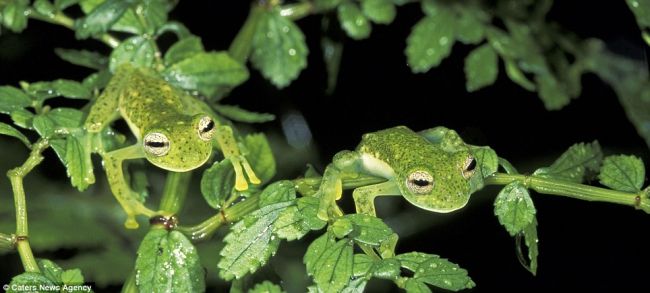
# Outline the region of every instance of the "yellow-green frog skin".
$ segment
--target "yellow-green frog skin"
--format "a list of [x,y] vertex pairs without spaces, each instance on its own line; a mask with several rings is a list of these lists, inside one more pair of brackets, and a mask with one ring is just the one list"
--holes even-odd
[[122,161],[130,159],[145,158],[154,165],[169,171],[184,172],[200,167],[211,157],[214,137],[226,158],[230,159],[236,171],[236,189],[241,190],[247,189],[247,183],[243,174],[244,169],[251,183],[259,184],[259,180],[255,175],[247,161],[240,153],[231,128],[226,125],[219,125],[213,112],[205,104],[201,101],[172,86],[151,70],[124,64],[119,66],[106,88],[93,105],[85,122],[85,129],[91,133],[98,133],[115,119],[123,117],[137,141],[134,145],[106,153],[100,153],[104,160],[104,165],[112,192],[127,213],[127,221],[125,225],[129,228],[137,228],[136,215],[142,214],[150,217],[157,214],[144,206],[126,182],[122,167]]

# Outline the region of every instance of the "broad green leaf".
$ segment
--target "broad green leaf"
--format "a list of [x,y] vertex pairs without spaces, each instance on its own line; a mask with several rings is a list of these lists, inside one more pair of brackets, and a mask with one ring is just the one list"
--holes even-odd
[[33,2],[33,6],[35,11],[47,17],[54,17],[56,10],[55,6],[48,0],[37,0]]
[[267,113],[259,113],[246,110],[239,107],[235,105],[228,105],[218,104],[213,107],[220,115],[224,117],[238,122],[249,123],[262,123],[272,121],[275,119],[275,115]]
[[162,72],[168,81],[182,88],[189,90],[197,90],[202,93],[209,96],[213,94],[218,87],[234,87],[242,83],[249,78],[248,71],[244,66],[233,59],[225,52],[208,52],[196,54],[170,66]]
[[11,86],[0,86],[0,113],[9,114],[13,111],[16,110],[22,109],[31,105],[32,101],[30,97],[21,90]]
[[344,0],[314,0],[313,2],[315,7],[320,11],[323,10],[327,10],[332,9],[338,6]]
[[[9,288],[6,292],[11,293],[27,292],[36,293],[41,293],[50,292],[52,291],[45,288],[53,288],[57,285],[54,282],[43,275],[39,273],[26,272],[12,278]],[[30,288],[30,289],[25,290],[25,288]],[[31,290],[32,288],[36,290]]]
[[337,219],[334,223],[330,225],[329,230],[338,238],[342,238],[346,236],[354,230],[354,226],[350,220],[345,218],[339,218],[341,219]]
[[70,269],[72,270],[67,270],[61,273],[61,280],[64,284],[69,285],[82,285],[84,282],[84,278],[81,272],[81,270],[77,269]]
[[[534,275],[536,275],[538,264],[537,258],[539,253],[538,246],[538,239],[536,227],[538,223],[534,217],[533,220],[529,225],[527,225],[521,233],[517,234],[517,250],[518,258],[521,264]],[[528,262],[525,261],[526,257],[523,254],[520,241],[521,237],[524,237],[525,244],[528,248]]]
[[54,97],[64,97],[74,99],[88,99],[92,96],[90,90],[80,83],[75,81],[63,79],[59,79],[49,82],[38,82],[32,83],[27,87],[26,92],[41,101]]
[[280,242],[280,238],[273,235],[273,226],[280,215],[287,207],[292,205],[293,201],[286,201],[262,207],[256,211],[247,215],[240,221],[232,226],[230,233],[223,239],[226,244],[220,253],[222,257],[218,263],[219,273],[220,277],[228,281],[234,278],[240,278],[250,272],[254,272],[260,267],[265,264],[268,260],[277,250]]
[[97,91],[105,87],[111,79],[112,75],[108,69],[103,69],[99,71],[91,74],[84,79],[82,83],[85,87],[93,91],[97,90]]
[[341,292],[344,293],[351,293],[364,292],[364,290],[368,280],[365,278],[359,278],[355,279],[351,279],[346,286],[346,287],[343,288]]
[[135,2],[134,0],[107,0],[95,7],[93,9],[88,15],[83,18],[77,20],[75,24],[75,29],[77,38],[84,39],[92,36],[96,37],[108,31],[124,14]]
[[489,44],[485,44],[472,51],[465,59],[465,66],[464,68],[467,81],[466,86],[467,91],[472,92],[492,84],[496,81],[498,74],[498,59],[496,54]]
[[54,133],[55,128],[56,126],[53,120],[48,117],[45,115],[38,115],[34,117],[33,122],[33,126],[34,128],[41,137],[47,138],[51,137]]
[[458,290],[473,288],[475,284],[468,275],[467,271],[461,268],[457,265],[445,259],[434,257],[432,257],[420,264],[413,277],[415,280],[444,289],[454,291],[460,291]]
[[265,281],[263,282],[258,284],[254,287],[247,292],[249,293],[280,293],[284,292],[281,287],[269,281]]
[[233,166],[229,159],[225,159],[220,162],[216,162],[209,168],[205,170],[201,179],[200,187],[202,195],[210,207],[216,209],[220,209],[225,200],[231,195],[235,184],[235,174]]
[[420,73],[425,72],[434,67],[439,65],[441,61],[449,55],[454,42],[454,15],[445,9],[441,9],[434,15],[430,15],[426,16],[415,25],[407,39],[407,43],[406,54],[408,63],[414,73]]
[[19,131],[10,125],[0,122],[0,135],[5,135],[13,137],[18,139],[22,142],[29,148],[31,148],[31,143],[30,143],[28,138],[25,136]]
[[11,118],[15,125],[24,128],[29,129],[33,129],[32,124],[33,117],[35,116],[33,113],[27,110],[23,109],[19,109],[11,112]]
[[439,258],[439,255],[428,254],[420,252],[409,252],[395,256],[395,258],[399,260],[401,264],[401,266],[413,272],[415,272],[419,266],[419,265],[423,263],[431,258]]
[[77,65],[99,70],[104,69],[108,63],[108,58],[101,54],[96,52],[84,50],[78,50],[70,49],[56,48],[54,51],[60,58],[70,63]]
[[289,19],[280,15],[279,10],[272,10],[261,15],[253,38],[252,45],[251,59],[252,65],[260,71],[264,77],[271,81],[276,87],[281,88],[285,87],[298,77],[299,73],[306,67],[308,51],[303,34],[299,27]]
[[171,7],[169,1],[165,0],[141,0],[139,6],[136,10],[135,15],[137,16],[139,12],[144,21],[145,27],[143,33],[153,34],[161,26],[166,23],[168,15],[168,11]]
[[296,198],[296,194],[293,182],[288,180],[281,180],[273,183],[266,187],[263,191],[259,196],[259,207],[263,207],[271,204],[289,201],[291,201]]
[[0,18],[4,26],[10,29],[11,31],[19,33],[27,27],[28,14],[29,4],[29,0],[14,0],[8,2],[2,9],[2,14]]
[[135,36],[127,39],[120,43],[118,47],[113,50],[110,56],[109,67],[112,72],[114,72],[118,66],[124,63],[129,63],[137,67],[150,67],[153,63],[155,55],[155,44],[153,40],[140,36]]
[[246,147],[246,151],[244,154],[258,178],[264,183],[269,181],[276,173],[276,162],[270,146],[266,137],[263,133],[258,133],[256,134],[249,134],[244,139],[244,144]]
[[61,282],[61,275],[64,271],[60,266],[53,262],[47,259],[39,259],[37,263],[40,270],[41,270],[41,274],[50,280],[57,283]]
[[394,232],[379,218],[363,214],[350,214],[343,217],[353,223],[354,227],[354,232],[349,236],[359,242],[370,245],[379,245],[390,237]]
[[406,281],[404,289],[405,289],[407,293],[430,293],[431,291],[428,286],[424,283],[415,279],[411,278]]
[[362,0],[361,5],[362,10],[366,17],[370,20],[375,23],[382,24],[390,24],[394,19],[396,15],[396,10],[395,6],[391,0]]
[[482,147],[472,146],[470,149],[477,163],[474,175],[471,177],[470,182],[471,191],[474,192],[483,188],[484,184],[484,178],[496,172],[498,168],[498,157],[496,153],[491,148],[487,147]]
[[610,188],[621,191],[630,192],[636,192],[640,191],[645,179],[645,168],[642,160],[634,156],[618,155],[614,156],[609,156],[605,158],[599,175],[600,183]]
[[320,203],[318,198],[314,197],[302,197],[297,200],[297,206],[302,217],[303,222],[312,230],[319,230],[323,228],[328,222],[324,221],[317,217],[318,208]]
[[324,255],[325,251],[335,244],[335,238],[333,234],[328,231],[316,239],[308,246],[307,250],[304,255],[303,262],[306,266],[307,273],[317,270],[317,264],[319,264]]
[[630,9],[634,14],[636,18],[637,22],[640,27],[650,27],[650,1],[646,0],[626,0],[627,3]]
[[369,21],[356,4],[350,1],[346,1],[338,6],[338,18],[342,28],[350,38],[357,40],[365,39],[370,36],[371,30],[371,26]]
[[274,224],[273,229],[273,233],[279,237],[288,241],[291,241],[302,238],[307,233],[310,231],[310,227],[306,224],[297,206],[290,206],[281,213],[277,220]]
[[[535,91],[536,87],[534,83],[529,80],[524,74],[514,61],[509,60],[504,58],[505,68],[507,76],[514,82],[522,87],[527,90],[531,91]],[[549,95],[553,93],[551,93],[549,88],[545,88],[545,94]],[[554,99],[550,97],[546,97],[549,99]],[[548,106],[547,109],[551,109]],[[541,96],[541,90],[540,93]]]
[[33,120],[34,127],[41,137],[48,138],[55,134],[55,130],[58,128],[67,128],[71,129],[80,127],[83,120],[83,112],[72,108],[56,108],[46,113],[36,116]]
[[201,292],[205,290],[205,283],[204,278],[205,272],[200,262],[199,257],[195,248],[189,240],[181,233],[177,231],[168,231],[158,228],[154,228],[147,233],[138,250],[138,254],[135,265],[136,275],[135,281],[140,292]]
[[484,39],[485,35],[485,25],[482,21],[481,16],[482,11],[478,11],[477,9],[465,7],[461,9],[460,14],[456,21],[456,25],[454,28],[457,40],[463,43],[468,44],[478,44]]
[[563,84],[553,76],[549,74],[541,74],[536,76],[535,81],[536,81],[539,94],[540,97],[544,103],[545,108],[548,110],[558,110],[569,104],[571,98],[568,93],[567,90]]
[[515,236],[534,221],[536,211],[527,189],[521,182],[515,181],[505,186],[500,192],[496,198],[494,204],[494,213],[498,218],[500,223],[504,226],[511,236]]
[[329,238],[329,232],[312,243],[307,250],[312,252],[309,257],[305,254],[305,263],[309,259],[307,266],[307,273],[313,277],[314,281],[320,290],[324,292],[337,292],[344,288],[348,283],[352,275],[353,265],[353,248],[352,241],[345,239],[340,240],[334,243],[330,241],[326,240],[324,244],[315,243],[324,237]]
[[383,279],[391,280],[395,280],[399,278],[401,273],[400,267],[401,267],[400,261],[394,258],[388,258],[380,260],[376,263],[373,269],[373,277]]
[[195,36],[191,36],[186,38],[181,39],[172,45],[166,52],[164,56],[164,61],[167,66],[169,66],[182,60],[191,57],[191,56],[205,51],[202,43],[200,38]]
[[91,150],[90,136],[86,135],[81,136],[69,136],[66,140],[66,151],[64,164],[67,170],[67,174],[71,181],[72,185],[80,191],[85,190],[90,185],[95,183],[95,177],[93,171],[93,167],[90,154]]
[[353,277],[361,277],[370,274],[372,269],[376,262],[376,260],[366,254],[354,254],[354,258]]
[[603,155],[599,143],[595,141],[591,143],[578,143],[573,145],[558,158],[551,166],[540,168],[533,173],[533,175],[548,178],[553,178],[571,181],[577,183],[582,183],[587,172],[596,172],[599,170],[602,160]]
[[54,0],[54,5],[57,9],[62,11],[63,10],[73,5],[78,3],[81,0]]

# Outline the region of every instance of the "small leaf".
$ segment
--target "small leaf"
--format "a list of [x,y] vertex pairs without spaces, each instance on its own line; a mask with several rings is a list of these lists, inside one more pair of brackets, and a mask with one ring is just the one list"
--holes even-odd
[[457,40],[465,44],[478,44],[484,39],[485,35],[485,25],[482,21],[481,16],[482,11],[475,9],[467,7],[462,7],[464,8],[460,11],[460,15],[457,19],[456,25],[454,28]]
[[354,259],[353,276],[358,277],[366,276],[371,273],[371,271],[376,262],[373,258],[366,254],[355,254]]
[[314,0],[314,6],[319,10],[317,11],[326,10],[332,9],[338,6],[344,0]]
[[85,17],[77,20],[75,24],[76,37],[80,39],[84,39],[92,36],[96,37],[108,31],[125,13],[134,3],[134,0],[106,0],[92,9],[92,11]]
[[120,43],[118,47],[114,49],[110,56],[109,67],[112,72],[115,72],[118,66],[124,63],[128,63],[138,67],[150,67],[153,63],[155,55],[155,45],[152,40],[146,38],[141,36],[135,36],[127,39]]
[[494,204],[495,207],[494,212],[498,218],[500,223],[504,226],[511,236],[515,236],[534,221],[536,211],[527,189],[522,183],[515,181],[505,186],[500,192],[496,198]]
[[319,199],[315,197],[302,197],[297,200],[297,205],[298,209],[304,223],[309,229],[314,230],[319,230],[323,228],[328,222],[322,220],[317,216],[319,204],[320,204]]
[[571,98],[568,93],[567,90],[563,84],[553,76],[549,74],[538,74],[535,79],[538,87],[539,95],[543,102],[546,109],[549,110],[558,110],[565,106],[569,103]]
[[29,4],[29,0],[15,0],[6,2],[5,1],[6,5],[3,5],[2,12],[0,19],[4,25],[12,31],[18,33],[24,30],[27,26]]
[[415,25],[407,39],[407,43],[406,54],[409,66],[414,73],[423,73],[434,67],[438,66],[442,60],[449,55],[454,42],[453,31],[454,16],[445,9],[439,9],[435,15],[430,15],[426,16]]
[[401,266],[413,272],[417,270],[418,266],[426,261],[431,258],[439,258],[439,255],[428,254],[420,252],[410,252],[398,255],[395,258],[401,262]]
[[263,133],[258,133],[256,134],[249,134],[244,139],[244,143],[247,152],[244,154],[259,179],[264,183],[269,181],[276,173],[276,164],[275,159],[268,141],[266,137]]
[[601,164],[603,155],[599,143],[595,140],[594,142],[585,144],[583,143],[574,144],[557,159],[551,166],[540,168],[533,173],[533,175],[548,178],[561,179],[578,183],[582,183],[588,171],[593,172],[597,172]]
[[650,1],[646,0],[626,0],[628,6],[635,16],[638,24],[641,27],[650,27]]
[[86,135],[80,136],[82,137],[70,136],[66,139],[66,151],[64,164],[67,170],[67,174],[71,181],[72,185],[80,191],[82,191],[95,182],[95,177],[93,171],[93,167],[90,155],[91,149],[90,136]]
[[334,235],[330,232],[327,232],[322,235],[316,239],[309,245],[305,254],[303,258],[303,263],[305,263],[307,272],[311,272],[317,270],[317,263],[319,263],[323,256],[326,250],[330,247],[334,245],[335,241]]
[[640,191],[645,179],[645,168],[642,160],[634,156],[617,155],[606,157],[605,159],[599,175],[600,183],[610,188],[621,191],[630,192],[638,192]]
[[54,5],[57,9],[61,11],[75,4],[76,4],[81,1],[79,0],[54,0]]
[[396,13],[396,9],[394,5],[391,0],[363,0],[361,3],[362,10],[365,15],[372,21],[379,24],[390,24],[394,20]]
[[72,270],[67,270],[62,273],[61,276],[61,280],[63,284],[70,285],[82,285],[84,282],[84,278],[81,272],[81,270],[77,269],[70,269]]
[[18,139],[22,142],[29,148],[31,148],[31,143],[30,143],[28,138],[25,136],[19,131],[10,125],[0,122],[0,135],[5,135],[13,137]]
[[288,180],[281,180],[283,181],[278,181],[271,184],[265,188],[259,197],[259,206],[262,207],[272,204],[282,202],[291,201],[296,198],[296,194],[293,182]]
[[226,244],[220,253],[222,257],[218,264],[220,277],[228,281],[234,278],[240,278],[249,273],[255,272],[259,267],[264,265],[268,260],[277,250],[280,242],[280,238],[273,235],[273,226],[283,210],[294,204],[291,200],[265,206],[247,215],[240,221],[232,226],[230,233],[223,239]]
[[[539,253],[538,248],[538,239],[536,227],[537,223],[535,217],[532,222],[524,228],[524,230],[516,236],[518,258],[521,264],[534,275],[536,275],[538,264],[537,258]],[[521,237],[524,237],[525,243],[528,248],[528,261],[526,261],[521,250],[521,245],[520,241]]]
[[31,105],[32,101],[28,95],[21,90],[11,86],[0,86],[0,113],[9,114],[15,110],[19,110]]
[[11,118],[15,125],[26,129],[33,129],[32,125],[33,121],[33,117],[35,116],[33,113],[27,110],[23,109],[17,109],[19,110],[12,111],[11,114]]
[[529,80],[520,69],[515,62],[508,59],[503,59],[505,63],[505,68],[507,76],[514,82],[522,87],[527,90],[531,91],[535,91],[536,87],[534,83]]
[[394,258],[389,258],[387,259],[383,259],[375,264],[373,271],[373,277],[383,279],[391,280],[395,280],[399,278],[401,273],[400,267],[401,267],[400,261]]
[[[313,265],[307,265],[307,271],[309,275],[313,276],[315,282],[319,289],[324,292],[337,292],[344,288],[348,283],[352,275],[353,263],[353,248],[352,241],[346,239],[342,239],[332,245],[330,241],[326,241],[323,251],[320,247],[313,247],[316,241],[309,246],[308,253],[311,249],[312,254],[309,258]],[[321,237],[330,237],[328,233]],[[308,258],[307,253],[304,259]],[[318,249],[320,253],[314,251]],[[315,253],[319,256],[314,257]]]
[[220,209],[225,200],[232,194],[235,182],[235,174],[234,169],[229,159],[225,159],[220,162],[216,162],[209,168],[205,170],[201,179],[200,187],[202,195],[210,207],[216,209]]
[[184,59],[186,59],[196,54],[201,53],[205,51],[202,43],[200,38],[195,36],[189,36],[181,39],[172,45],[166,52],[164,56],[164,61],[167,66],[174,64]]
[[405,289],[407,293],[430,293],[431,291],[428,286],[424,283],[412,278],[406,281],[404,289]]
[[48,0],[35,0],[33,4],[34,10],[40,14],[41,14],[47,17],[54,17],[54,15],[56,11],[56,9],[52,3]]
[[350,220],[345,218],[338,218],[334,223],[330,225],[329,230],[338,238],[342,238],[346,236],[354,230],[354,226]]
[[281,213],[277,220],[274,224],[273,229],[273,233],[279,237],[288,241],[296,240],[301,238],[305,235],[310,231],[310,227],[306,224],[297,206],[290,206]]
[[101,54],[96,52],[84,50],[79,50],[69,49],[57,48],[54,50],[57,56],[66,61],[73,64],[90,68],[100,70],[105,68],[108,63],[108,58]]
[[39,259],[38,262],[39,269],[41,270],[41,274],[50,280],[57,283],[61,282],[61,274],[63,273],[63,269],[60,266],[53,262],[49,260],[45,259]]
[[474,288],[475,284],[468,275],[467,271],[461,268],[457,265],[445,259],[433,257],[435,258],[430,258],[419,265],[413,277],[415,280],[422,282],[447,290],[458,291],[464,289]]
[[346,1],[338,6],[338,18],[342,28],[350,38],[357,40],[365,39],[370,36],[371,30],[371,26],[368,20],[359,8],[354,2]]
[[298,77],[299,73],[306,67],[308,51],[303,34],[299,27],[289,19],[280,15],[279,10],[272,10],[261,15],[253,39],[252,44],[251,61],[254,67],[261,71],[264,77],[271,81],[276,87],[281,88],[285,87]]
[[244,66],[233,59],[226,52],[208,52],[204,53],[199,53],[192,56],[172,65],[162,72],[168,81],[182,88],[189,90],[197,90],[202,93],[209,96],[213,94],[219,86],[234,87],[242,83],[248,79],[248,71]]
[[254,287],[247,292],[249,293],[280,293],[284,292],[281,287],[269,281],[265,281],[263,282],[258,284]]
[[135,265],[136,273],[135,281],[140,292],[201,292],[205,290],[205,283],[204,278],[205,272],[200,262],[199,257],[195,248],[189,240],[181,233],[177,231],[168,231],[158,228],[154,228],[147,233],[138,250],[138,254]]
[[379,218],[363,214],[351,214],[343,216],[354,224],[354,233],[350,237],[357,241],[365,244],[377,246],[388,239],[394,232]]
[[42,285],[45,288],[53,288],[56,284],[40,273],[26,272],[12,278],[9,288],[6,292],[11,293],[27,292],[22,288],[33,288],[37,290],[26,290],[32,293],[42,293],[49,292],[49,290],[44,290],[40,289]]
[[498,58],[492,47],[487,44],[478,47],[469,54],[465,61],[465,72],[467,81],[466,86],[467,91],[472,92],[492,84],[496,81],[498,74]]
[[470,149],[477,163],[477,166],[475,170],[475,175],[471,176],[470,182],[471,192],[474,192],[483,188],[484,184],[484,178],[496,172],[498,168],[498,157],[496,153],[491,148],[487,147],[482,147],[472,146]]
[[55,97],[65,97],[73,99],[89,99],[91,96],[91,91],[82,84],[75,81],[63,79],[59,79],[49,82],[38,82],[32,83],[26,88],[26,92],[40,101]]
[[246,110],[239,107],[235,105],[228,105],[218,104],[213,107],[220,115],[224,117],[238,122],[249,123],[262,123],[272,121],[275,119],[275,115],[267,113],[259,113]]

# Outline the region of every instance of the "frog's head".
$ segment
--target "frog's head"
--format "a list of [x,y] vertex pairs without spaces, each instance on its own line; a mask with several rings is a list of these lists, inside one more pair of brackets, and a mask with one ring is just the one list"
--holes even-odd
[[399,180],[399,187],[402,194],[409,202],[416,206],[426,210],[442,213],[450,212],[462,208],[467,204],[470,194],[470,180],[473,174],[476,166],[476,162],[472,155],[467,151],[448,152],[439,150],[436,155],[429,155],[421,157],[407,168],[405,173]]
[[142,143],[147,160],[159,167],[170,171],[183,172],[194,169],[204,164],[208,159],[211,154],[212,148],[212,144],[211,140],[214,134],[216,126],[215,123],[209,116],[201,114],[202,115],[188,116],[170,121],[161,121],[148,129],[145,129]]

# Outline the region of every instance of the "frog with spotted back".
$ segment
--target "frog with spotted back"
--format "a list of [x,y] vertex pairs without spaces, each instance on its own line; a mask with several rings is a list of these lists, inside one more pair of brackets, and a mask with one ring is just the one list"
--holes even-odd
[[125,224],[126,228],[137,228],[136,215],[154,216],[156,212],[150,210],[143,205],[138,196],[128,185],[122,166],[124,160],[145,158],[154,165],[169,171],[184,172],[197,168],[205,163],[213,152],[213,137],[224,155],[233,165],[236,176],[235,189],[246,190],[248,186],[244,173],[248,176],[249,181],[254,184],[260,183],[247,160],[240,152],[231,127],[220,123],[207,104],[172,86],[150,69],[137,68],[127,63],[119,66],[106,88],[92,106],[84,126],[89,133],[98,133],[120,116],[124,119],[137,140],[136,144],[109,152],[101,152],[111,191],[127,214],[127,220]]

